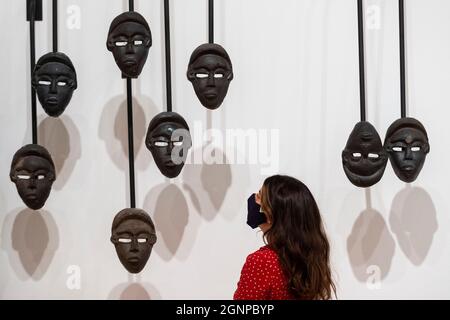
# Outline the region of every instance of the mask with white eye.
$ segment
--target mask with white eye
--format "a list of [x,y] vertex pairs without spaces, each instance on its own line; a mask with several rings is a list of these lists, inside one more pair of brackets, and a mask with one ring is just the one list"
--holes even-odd
[[352,184],[359,187],[369,187],[377,183],[382,177],[384,173],[387,161],[387,155],[384,149],[379,135],[374,127],[369,123],[364,121],[356,124],[348,139],[345,147],[342,153],[342,162],[345,174]]
[[43,56],[39,59],[33,72],[32,80],[32,84],[37,94],[40,103],[47,114],[52,117],[58,117],[63,113],[70,102],[74,91],[77,87],[76,71],[69,57],[62,53],[58,52],[52,52]]
[[142,71],[147,59],[152,43],[152,36],[149,24],[142,15],[135,11],[125,12],[114,18],[111,23],[106,41],[107,48],[112,54],[116,64],[120,70],[123,78],[138,78]]
[[192,54],[188,65],[187,76],[188,80],[192,83],[194,90],[201,104],[208,109],[213,110],[218,108],[223,102],[227,94],[230,83],[233,78],[233,70],[231,61],[229,55],[223,47],[217,44],[212,44],[208,43],[197,47]]
[[30,144],[20,149],[15,154],[11,165],[10,174],[11,181],[14,182],[20,197],[27,207],[34,210],[41,209],[45,204],[50,194],[53,183],[55,179],[55,168],[50,155],[44,147],[34,144]]
[[146,146],[152,154],[154,160],[158,168],[165,177],[172,178],[177,177],[180,173],[186,160],[188,152],[192,144],[190,136],[189,128],[184,118],[180,115],[174,112],[162,112],[153,118],[148,127],[146,138]]
[[138,273],[142,271],[151,255],[152,249],[156,241],[155,231],[155,227],[151,218],[144,210],[133,208],[126,208],[117,213],[113,221],[111,231],[111,235],[110,239],[114,246],[118,257],[120,261],[129,273]]
[[417,119],[407,117],[396,120],[388,129],[385,140],[385,147],[389,152],[389,159],[395,173],[400,180],[407,183],[415,182],[422,169],[430,149],[426,129]]

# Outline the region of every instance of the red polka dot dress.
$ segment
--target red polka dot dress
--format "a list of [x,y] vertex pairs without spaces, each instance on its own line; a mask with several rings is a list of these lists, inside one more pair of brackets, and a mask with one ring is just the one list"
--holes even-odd
[[234,295],[234,300],[287,300],[294,299],[287,289],[287,280],[284,275],[279,262],[277,253],[271,249],[266,245],[248,256],[241,272],[241,276],[237,285],[237,289]]

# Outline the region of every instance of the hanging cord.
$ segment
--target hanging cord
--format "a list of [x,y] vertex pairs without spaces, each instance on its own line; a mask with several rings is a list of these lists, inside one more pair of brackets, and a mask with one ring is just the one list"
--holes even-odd
[[400,41],[399,45],[400,51],[400,77],[401,99],[401,117],[404,118],[406,117],[406,60],[405,55],[406,57],[405,50],[405,29],[404,6],[404,0],[399,0],[399,37]]
[[133,116],[132,93],[132,82],[131,78],[127,78],[127,106],[128,128],[128,143],[129,149],[128,147],[129,159],[129,169],[130,191],[130,198],[131,208],[135,208],[136,204],[135,195],[135,179],[134,156],[134,146],[133,123]]
[[167,112],[172,112],[172,101],[171,72],[170,39],[170,25],[169,4],[169,0],[164,0],[164,12],[165,34],[165,49],[166,71],[166,92],[167,108]]
[[52,19],[53,39],[53,52],[57,52],[58,50],[58,20],[57,16],[58,10],[57,0],[52,0]]
[[[127,111],[128,133],[128,145],[129,167],[129,173],[130,195],[130,207],[135,209],[136,205],[135,184],[135,178],[134,155],[134,142],[133,119],[133,114],[132,91],[132,78],[127,77],[126,81],[127,85]],[[129,11],[134,11],[134,0],[129,0]]]
[[[31,76],[32,78],[35,65],[35,22],[36,4],[35,0],[31,0],[29,8],[30,12],[29,11],[30,23],[30,56]],[[31,106],[32,128],[32,144],[38,144],[37,122],[36,99],[36,94],[35,89],[31,85]]]
[[358,0],[358,33],[359,55],[359,66],[360,88],[360,113],[361,121],[366,121],[366,107],[365,72],[364,48],[364,30],[363,7],[363,0]]
[[214,0],[208,0],[208,18],[209,36],[209,43],[214,43]]

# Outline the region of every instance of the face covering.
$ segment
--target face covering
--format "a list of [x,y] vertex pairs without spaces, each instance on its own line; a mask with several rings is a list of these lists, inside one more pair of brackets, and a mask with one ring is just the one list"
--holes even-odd
[[266,216],[262,211],[261,213],[261,208],[259,204],[257,204],[255,198],[255,194],[252,194],[248,199],[248,207],[247,224],[253,229],[257,228],[260,225],[267,222]]

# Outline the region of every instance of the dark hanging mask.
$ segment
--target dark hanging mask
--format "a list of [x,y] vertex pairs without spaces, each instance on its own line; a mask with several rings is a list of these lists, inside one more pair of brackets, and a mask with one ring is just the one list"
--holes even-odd
[[153,246],[156,243],[157,239],[153,222],[149,215],[144,210],[132,208],[127,208],[119,212],[115,217],[113,221],[110,240],[114,245],[120,261],[125,268],[131,273],[138,273],[143,270],[151,254]]
[[50,193],[52,185],[56,178],[54,164],[48,151],[42,146],[35,144],[30,144],[23,147],[16,152],[13,158],[10,171],[10,180],[15,183],[19,194],[23,201],[30,209],[37,210],[43,207]]
[[430,150],[427,133],[425,127],[417,120],[413,118],[402,118],[395,121],[388,129],[385,140],[385,148],[389,155],[390,161],[395,173],[399,179],[405,182],[410,183],[416,180],[424,164],[426,157]]
[[346,146],[342,153],[342,158],[344,171],[349,180],[355,185],[359,187],[369,187],[380,181],[384,173],[387,162],[387,155],[382,145],[381,139],[376,130],[369,122],[358,122],[355,126],[348,139]]
[[232,64],[230,58],[224,48],[217,44],[208,44],[200,45],[192,54],[189,63],[187,74],[188,80],[192,82],[195,92],[202,105],[211,110],[216,109],[221,105],[227,93],[229,85],[233,77]]
[[260,225],[267,222],[266,216],[262,211],[261,213],[261,208],[259,204],[256,203],[255,198],[255,194],[252,194],[248,199],[248,209],[247,220],[247,224],[253,229],[257,228]]
[[123,77],[137,78],[140,74],[146,61],[152,42],[152,35],[148,24],[143,16],[136,12],[125,12],[116,17],[111,23],[107,40],[107,49],[112,52],[116,63],[122,72]]
[[36,92],[39,100],[43,108],[48,115],[54,117],[58,117],[63,113],[70,101],[74,90],[77,88],[77,79],[75,69],[69,57],[62,53],[58,52],[54,52],[43,55],[38,61],[34,69],[32,79],[32,85]]
[[162,112],[153,118],[149,125],[146,138],[146,146],[151,152],[156,164],[163,175],[169,178],[173,178],[178,176],[182,169],[186,160],[188,151],[192,144],[188,125],[182,116],[174,112]]

